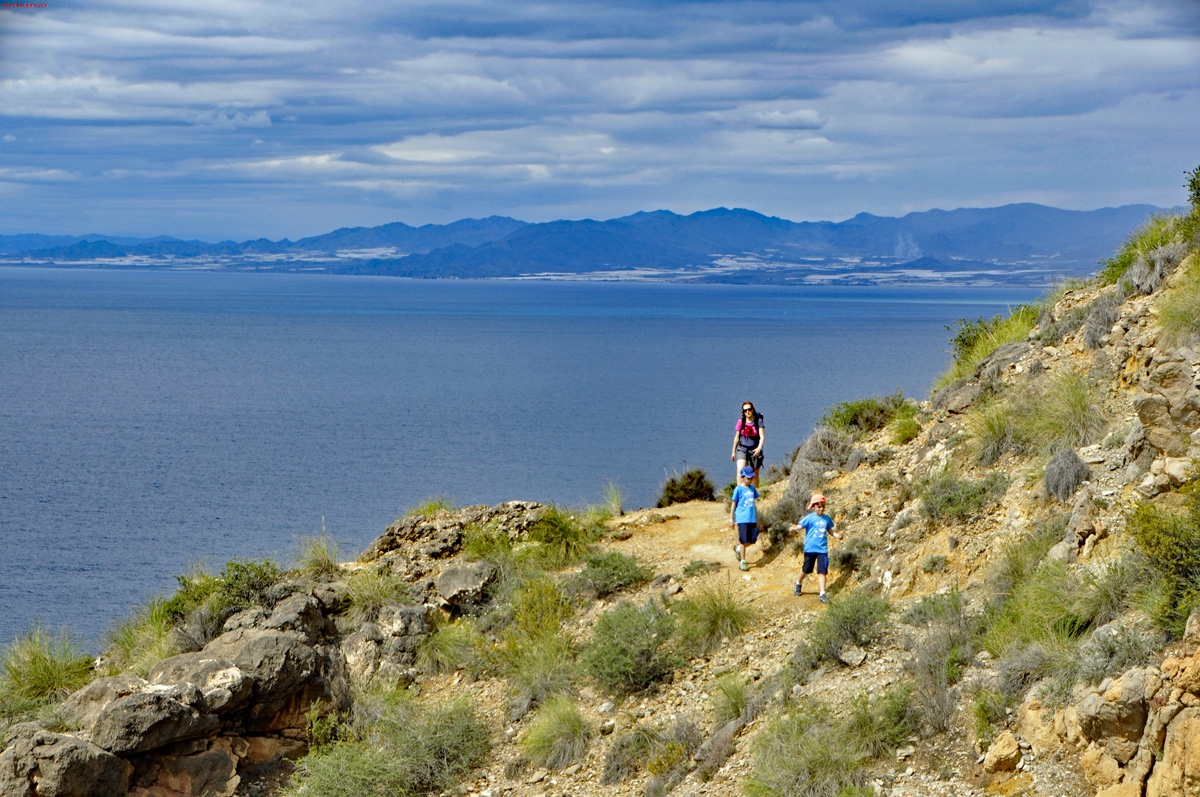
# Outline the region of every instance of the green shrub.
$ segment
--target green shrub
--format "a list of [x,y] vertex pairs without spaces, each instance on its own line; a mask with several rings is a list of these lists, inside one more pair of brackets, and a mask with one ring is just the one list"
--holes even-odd
[[841,722],[825,706],[813,704],[791,712],[771,722],[756,738],[755,764],[752,772],[743,785],[747,797],[840,797],[846,789],[865,786],[871,756],[845,723]]
[[1189,201],[1193,210],[1193,214],[1200,213],[1200,165],[1192,170],[1183,172],[1188,179],[1185,185],[1189,194]]
[[333,539],[324,534],[314,536],[302,537],[297,540],[298,549],[297,568],[304,576],[318,580],[330,578],[337,575],[342,571],[339,561],[339,546]]
[[847,539],[844,544],[832,551],[829,555],[830,566],[841,573],[866,572],[869,568],[871,551],[874,547],[873,543],[864,536],[855,536]]
[[616,551],[590,553],[584,556],[585,566],[582,571],[570,579],[568,585],[569,590],[576,594],[584,595],[592,599],[600,598],[627,587],[643,583],[653,576],[653,569],[642,565],[636,558]]
[[555,506],[550,506],[543,511],[538,519],[530,528],[527,536],[530,540],[539,544],[537,550],[545,562],[552,567],[562,567],[579,560],[601,534],[601,530],[594,525],[582,522],[578,517],[568,511]]
[[883,428],[895,418],[913,419],[916,411],[916,405],[906,400],[901,391],[886,397],[867,397],[838,403],[826,411],[819,424],[859,438]]
[[406,581],[394,575],[384,568],[369,566],[353,572],[346,581],[346,593],[349,605],[349,618],[352,624],[356,625],[377,620],[381,610],[386,607],[407,605],[411,602],[410,588]]
[[425,500],[412,508],[407,512],[407,516],[411,517],[415,516],[429,518],[441,512],[454,512],[456,508],[452,500],[446,496],[435,496]]
[[170,611],[165,598],[151,598],[133,617],[120,623],[109,633],[105,649],[108,673],[132,672],[140,677],[144,677],[153,665],[180,652],[175,635],[176,619]]
[[1039,565],[1051,547],[1063,539],[1069,518],[1067,514],[1056,514],[1037,522],[1029,532],[1010,541],[1001,548],[1000,554],[987,575],[992,595],[1001,600],[1012,594],[1015,589],[1033,577]]
[[547,557],[538,554],[537,546],[527,546],[519,550],[505,530],[495,525],[482,526],[470,524],[464,531],[463,551],[470,560],[489,562],[496,568],[497,576],[488,587],[486,597],[491,601],[501,604],[509,602],[513,593],[528,580],[539,578],[544,574],[543,566]]
[[2,713],[16,712],[63,699],[72,692],[86,685],[93,677],[92,658],[84,654],[70,639],[64,629],[57,635],[53,635],[36,625],[31,631],[13,641],[0,655],[0,707],[6,710]]
[[1200,604],[1200,482],[1194,482],[1181,490],[1185,503],[1184,511],[1176,513],[1149,503],[1141,503],[1127,517],[1126,529],[1136,541],[1150,568],[1157,577],[1160,596],[1150,607],[1154,623],[1177,637],[1181,636],[1190,610]]
[[1200,339],[1200,264],[1194,260],[1187,272],[1178,283],[1170,289],[1157,305],[1157,319],[1162,331],[1160,342],[1165,347],[1185,345]]
[[811,627],[808,640],[797,649],[795,656],[796,663],[802,666],[811,666],[823,660],[832,660],[849,645],[866,646],[879,638],[891,610],[889,602],[884,598],[860,588],[841,596],[831,596],[827,609]]
[[637,722],[630,730],[616,736],[609,748],[600,782],[606,786],[630,779],[643,767],[656,776],[646,787],[647,796],[665,794],[690,771],[689,760],[700,745],[703,737],[695,724],[687,716],[679,718],[670,726]]
[[557,635],[562,625],[572,614],[571,603],[555,583],[544,580],[532,580],[527,582],[513,594],[513,620],[518,638],[523,639]]
[[640,608],[627,601],[621,601],[618,605],[601,616],[596,622],[592,640],[583,653],[582,662],[588,673],[603,687],[616,693],[629,693],[641,690],[662,679],[677,666],[679,659],[669,646],[675,625],[673,616],[649,602]]
[[1196,232],[1194,218],[1177,214],[1168,214],[1156,216],[1134,231],[1114,256],[1102,262],[1102,268],[1098,275],[1102,284],[1108,285],[1117,283],[1139,259],[1144,260],[1148,259],[1153,251],[1173,243],[1190,243]]
[[200,568],[189,574],[176,577],[180,587],[167,601],[165,609],[177,618],[183,618],[198,609],[204,608],[223,619],[237,612],[255,605],[263,605],[271,609],[270,589],[281,580],[283,575],[276,563],[270,559],[254,560],[233,559],[227,562],[219,575],[213,576]]
[[1008,486],[1008,479],[1000,472],[989,473],[983,480],[973,480],[959,477],[949,469],[945,469],[925,481],[919,490],[922,501],[922,512],[933,521],[947,520],[960,522],[980,513],[993,504],[1002,496]]
[[557,695],[548,699],[539,708],[521,744],[524,754],[534,765],[551,769],[563,768],[583,758],[594,735],[594,730],[586,721],[573,701],[565,695]]
[[962,616],[963,608],[962,594],[955,588],[948,593],[927,595],[904,611],[900,618],[900,622],[915,626],[923,626],[935,623],[953,624]]
[[679,620],[678,627],[682,649],[692,656],[709,654],[718,648],[724,640],[740,636],[755,616],[753,608],[746,599],[739,598],[727,579],[710,579],[700,584],[691,595],[675,602],[671,608]]
[[954,361],[951,367],[935,381],[935,390],[944,387],[957,380],[972,375],[977,365],[1003,344],[1024,340],[1037,321],[1038,309],[1030,305],[1020,305],[1012,310],[1009,316],[996,316],[990,319],[959,319],[946,328],[952,332],[951,343]]
[[662,508],[678,503],[684,503],[697,500],[710,501],[716,500],[714,486],[703,469],[692,469],[680,475],[669,477],[664,485],[656,506]]
[[484,759],[489,751],[489,730],[470,703],[462,699],[433,707],[418,707],[410,701],[391,700],[369,726],[354,728],[349,739],[318,747],[301,760],[288,793],[294,797],[391,797],[395,795],[428,795],[450,789]]
[[710,706],[714,724],[718,726],[730,720],[741,716],[747,705],[747,683],[740,677],[734,674],[726,674],[715,680],[710,693]]

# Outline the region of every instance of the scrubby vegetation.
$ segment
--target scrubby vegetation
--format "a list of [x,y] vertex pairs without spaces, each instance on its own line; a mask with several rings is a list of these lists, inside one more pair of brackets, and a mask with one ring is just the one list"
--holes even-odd
[[538,710],[521,744],[525,756],[535,765],[552,769],[559,769],[581,760],[586,753],[595,731],[584,718],[575,703],[566,695],[556,695],[545,702]]
[[487,755],[490,747],[488,728],[468,701],[460,700],[440,705],[422,705],[401,693],[386,693],[374,698],[374,711],[363,711],[363,719],[339,730],[342,740],[318,748],[302,759],[289,794],[293,797],[344,797],[436,794],[452,787]]
[[446,512],[453,511],[455,507],[453,500],[446,496],[435,496],[427,499],[413,507],[407,512],[408,516],[431,517],[440,512]]
[[920,488],[923,512],[930,520],[937,521],[942,520],[961,521],[976,515],[994,503],[1008,487],[1008,479],[1001,472],[991,472],[983,480],[973,480],[959,476],[949,469],[944,469],[925,481]]
[[43,705],[62,699],[71,692],[87,684],[93,677],[92,658],[84,654],[64,631],[53,634],[36,625],[31,631],[15,640],[0,653],[0,724],[29,715]]
[[653,569],[643,565],[634,557],[614,551],[588,553],[584,558],[586,564],[580,572],[568,580],[568,590],[573,593],[591,599],[601,598],[625,588],[643,583],[653,577]]
[[652,603],[639,607],[627,601],[621,601],[618,605],[604,614],[597,620],[591,642],[583,653],[582,662],[588,673],[604,688],[618,694],[636,692],[660,680],[676,668],[679,659],[670,644],[676,625],[672,615]]
[[883,626],[890,614],[891,607],[887,600],[864,589],[856,589],[844,595],[831,597],[826,611],[822,613],[809,632],[807,641],[798,647],[794,655],[794,662],[801,671],[810,668],[824,660],[834,660],[848,646],[867,646],[879,638],[883,631]]
[[683,503],[695,500],[716,501],[715,488],[703,469],[691,469],[682,474],[669,477],[664,485],[656,506],[662,509],[675,503]]
[[602,530],[595,518],[582,518],[566,510],[552,506],[544,510],[541,516],[528,532],[528,539],[539,544],[538,551],[548,565],[556,568],[565,566],[581,559],[591,546],[602,534]]
[[1170,347],[1188,344],[1200,339],[1200,266],[1193,259],[1193,263],[1177,284],[1172,287],[1158,305],[1158,320],[1162,330],[1162,342]]
[[1020,305],[1012,310],[1008,316],[998,315],[989,319],[979,318],[975,320],[959,319],[946,328],[952,332],[951,343],[954,362],[950,369],[941,375],[933,386],[938,389],[964,377],[972,375],[977,365],[1000,346],[1009,343],[1024,340],[1037,321],[1038,310],[1030,305]]
[[[1194,211],[1191,215],[1169,214],[1156,216],[1134,232],[1116,254],[1102,263],[1102,269],[1098,276],[1103,284],[1114,284],[1125,278],[1136,275],[1139,270],[1145,273],[1132,279],[1134,287],[1145,293],[1151,293],[1170,270],[1174,268],[1194,243],[1197,234],[1200,230],[1200,217]],[[1168,266],[1164,261],[1175,261]]]
[[860,438],[885,427],[894,420],[915,418],[916,404],[904,398],[902,392],[898,391],[886,397],[869,397],[839,403],[828,409],[818,424]]
[[367,566],[352,573],[346,582],[346,593],[350,606],[348,618],[352,625],[375,621],[384,607],[407,605],[411,599],[409,586],[406,581],[377,566]]
[[689,592],[689,596],[675,602],[671,609],[679,619],[679,634],[681,648],[690,655],[700,655],[707,654],[718,648],[723,642],[741,635],[755,615],[752,605],[744,598],[738,595],[727,579],[710,579]]
[[339,559],[339,546],[332,538],[325,534],[314,535],[297,539],[298,554],[296,561],[296,567],[300,574],[309,578],[320,580],[327,579],[337,575],[341,570]]
[[1189,613],[1200,605],[1200,482],[1194,482],[1180,491],[1185,500],[1183,511],[1173,511],[1148,503],[1139,504],[1128,516],[1127,529],[1136,541],[1145,558],[1153,579],[1147,588],[1145,602],[1155,623],[1176,637],[1181,636]]

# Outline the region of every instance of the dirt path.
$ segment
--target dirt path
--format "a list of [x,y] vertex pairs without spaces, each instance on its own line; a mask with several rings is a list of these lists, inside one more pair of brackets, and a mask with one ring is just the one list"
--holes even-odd
[[[615,524],[618,531],[610,545],[615,550],[636,556],[642,561],[654,566],[656,574],[670,574],[681,579],[685,565],[694,560],[718,563],[729,578],[739,582],[764,619],[773,619],[783,615],[820,609],[815,577],[810,577],[805,584],[805,594],[799,598],[793,596],[793,585],[799,572],[800,559],[792,553],[790,543],[763,550],[763,543],[769,545],[765,534],[760,536],[760,544],[751,548],[748,557],[750,571],[739,571],[737,557],[733,550],[738,537],[729,524],[729,506],[727,502],[702,502],[698,501],[656,510],[639,510],[623,517]],[[627,540],[615,539],[623,535],[623,529],[633,533]],[[838,574],[830,573],[831,584]]]

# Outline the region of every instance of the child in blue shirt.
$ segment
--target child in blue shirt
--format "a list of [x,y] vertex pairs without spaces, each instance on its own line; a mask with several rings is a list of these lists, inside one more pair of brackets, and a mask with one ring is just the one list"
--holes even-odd
[[758,534],[756,504],[758,493],[752,482],[756,474],[752,467],[746,466],[740,472],[738,486],[733,490],[731,509],[731,526],[735,526],[738,531],[739,544],[733,548],[739,559],[739,568],[744,571],[750,569],[746,557],[746,547],[756,543]]
[[803,567],[798,579],[794,586],[794,594],[800,596],[802,591],[802,583],[806,575],[812,573],[815,565],[817,571],[821,602],[827,602],[826,589],[828,566],[828,535],[831,534],[839,540],[844,539],[842,535],[833,530],[834,524],[833,519],[825,513],[826,499],[824,495],[817,493],[810,498],[808,508],[812,511],[789,529],[793,532],[803,530],[805,534]]

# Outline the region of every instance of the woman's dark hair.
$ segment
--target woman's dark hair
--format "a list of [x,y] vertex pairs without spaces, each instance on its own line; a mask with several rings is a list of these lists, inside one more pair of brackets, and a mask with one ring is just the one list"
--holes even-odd
[[757,415],[757,411],[755,406],[752,401],[743,401],[742,404],[743,409],[743,413],[745,412],[744,405],[750,405],[750,411],[756,415]]

